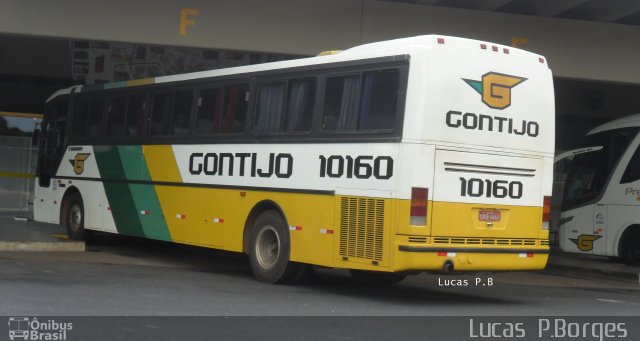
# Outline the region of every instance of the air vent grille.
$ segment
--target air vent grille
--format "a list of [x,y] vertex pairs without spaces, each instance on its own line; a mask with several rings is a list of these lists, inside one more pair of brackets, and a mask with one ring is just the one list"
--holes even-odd
[[[537,239],[506,239],[484,238],[472,238],[450,237],[434,237],[434,244],[453,244],[476,245],[502,245],[525,246],[533,246],[537,245]],[[548,240],[540,240],[540,245],[549,245]]]
[[384,200],[380,199],[355,197],[342,197],[341,202],[340,241],[340,255],[344,257],[353,257],[376,261],[381,261],[383,257],[384,227]]

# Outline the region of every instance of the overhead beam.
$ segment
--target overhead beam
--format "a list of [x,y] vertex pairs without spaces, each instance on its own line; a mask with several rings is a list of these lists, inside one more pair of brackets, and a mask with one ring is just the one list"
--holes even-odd
[[538,16],[553,17],[572,9],[585,3],[590,0],[538,0],[531,3],[533,8]]
[[476,9],[481,10],[490,11],[494,11],[506,5],[511,2],[513,1],[511,0],[486,0],[484,1],[479,1],[477,4]]
[[590,18],[596,21],[611,22],[618,20],[640,11],[640,1],[634,0],[617,0],[619,1],[596,2],[591,1],[587,7],[588,14]]

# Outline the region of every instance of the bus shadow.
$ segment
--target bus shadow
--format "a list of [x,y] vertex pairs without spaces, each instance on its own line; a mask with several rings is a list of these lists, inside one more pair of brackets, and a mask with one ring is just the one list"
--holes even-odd
[[[493,296],[484,289],[464,287],[460,288],[437,288],[437,275],[423,275],[410,276],[402,282],[394,285],[376,285],[363,283],[351,277],[347,270],[335,269],[318,269],[310,283],[291,285],[297,290],[349,297],[358,297],[390,304],[411,305],[458,305],[481,304],[516,305],[522,302]],[[153,266],[177,267],[198,272],[229,276],[244,280],[254,281],[247,255],[201,247],[126,236],[98,233],[87,246],[87,252],[103,252],[133,259],[149,261]],[[463,276],[445,276],[454,279]]]

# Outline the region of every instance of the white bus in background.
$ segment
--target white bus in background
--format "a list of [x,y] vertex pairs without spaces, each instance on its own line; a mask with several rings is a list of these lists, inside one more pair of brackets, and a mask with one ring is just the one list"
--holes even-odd
[[559,243],[562,250],[568,252],[621,258],[626,264],[640,265],[640,135],[640,113],[606,123],[593,129],[587,134],[584,148],[562,154],[556,157],[556,177],[566,177],[562,198],[561,212],[559,222]]

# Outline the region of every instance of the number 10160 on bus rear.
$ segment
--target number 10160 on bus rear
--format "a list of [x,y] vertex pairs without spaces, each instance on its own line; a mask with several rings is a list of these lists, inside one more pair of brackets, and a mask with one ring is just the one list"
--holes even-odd
[[70,238],[85,239],[93,230],[247,253],[256,278],[265,282],[284,283],[304,279],[315,266],[350,269],[357,276],[394,281],[413,271],[535,270],[544,268],[549,254],[548,219],[554,148],[554,105],[551,73],[543,57],[511,47],[460,38],[437,36],[421,36],[361,45],[338,53],[303,59],[99,85],[76,86],[56,92],[47,102],[37,174],[35,219],[66,225]]

